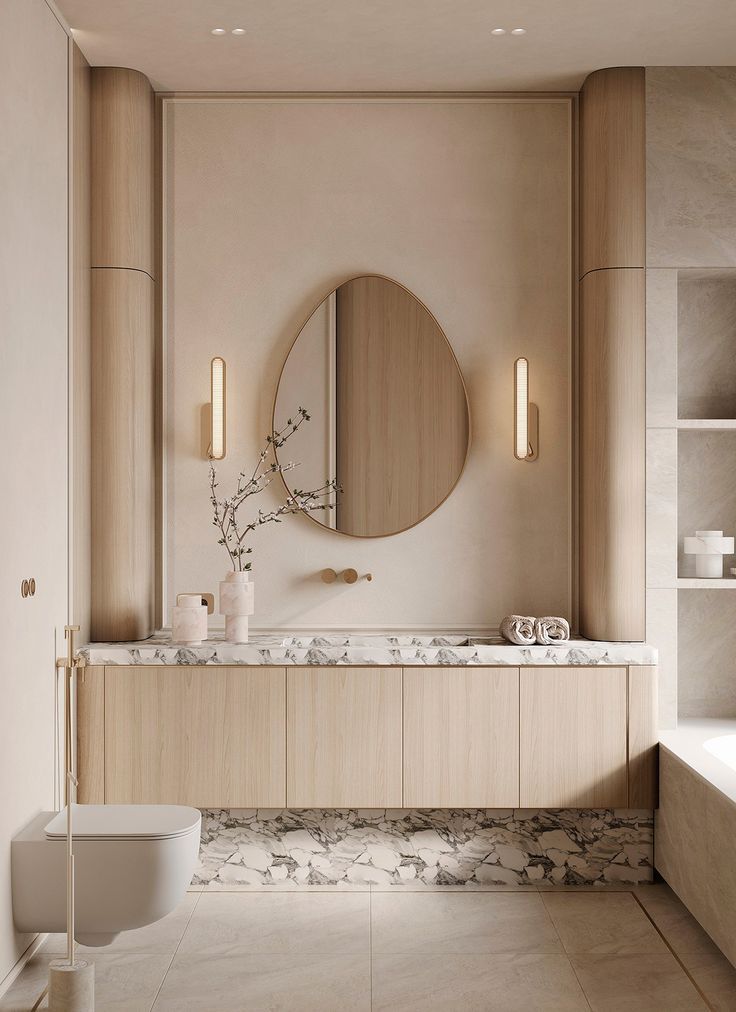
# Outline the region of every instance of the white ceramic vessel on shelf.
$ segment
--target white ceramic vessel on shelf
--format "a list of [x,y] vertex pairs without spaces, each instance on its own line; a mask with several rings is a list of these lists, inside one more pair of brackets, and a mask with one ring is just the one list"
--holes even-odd
[[248,571],[238,572],[230,571],[219,585],[219,611],[225,618],[225,640],[230,643],[247,643],[249,636],[249,617],[254,611],[254,586],[250,581]]
[[190,646],[200,646],[207,637],[208,628],[207,617],[207,605],[202,603],[202,597],[197,594],[179,594],[177,598],[177,604],[173,607],[172,628],[172,639],[174,643]]
[[718,579],[723,578],[723,556],[734,554],[734,537],[724,537],[723,531],[704,531],[696,531],[696,537],[685,537],[684,542],[684,554],[694,554],[696,558],[696,577]]

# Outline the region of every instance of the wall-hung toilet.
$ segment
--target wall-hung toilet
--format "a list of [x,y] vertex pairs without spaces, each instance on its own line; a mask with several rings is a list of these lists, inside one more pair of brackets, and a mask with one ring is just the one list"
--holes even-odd
[[[201,813],[195,808],[168,805],[75,805],[73,809],[73,847],[75,858],[75,917],[77,941],[87,945],[106,945],[119,932],[153,923],[172,911],[182,899],[192,879],[199,851]],[[16,928],[22,932],[62,932],[66,930],[66,810],[56,813],[41,813],[11,842],[13,912]]]

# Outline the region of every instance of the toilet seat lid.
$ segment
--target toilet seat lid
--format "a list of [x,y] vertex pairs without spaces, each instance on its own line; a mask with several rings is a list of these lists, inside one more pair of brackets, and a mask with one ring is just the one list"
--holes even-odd
[[[187,806],[167,805],[75,805],[72,810],[72,833],[74,839],[165,839],[183,836],[193,832],[199,832],[202,817],[198,810]],[[45,828],[46,837],[53,839],[66,838],[67,816],[65,807],[54,816]]]

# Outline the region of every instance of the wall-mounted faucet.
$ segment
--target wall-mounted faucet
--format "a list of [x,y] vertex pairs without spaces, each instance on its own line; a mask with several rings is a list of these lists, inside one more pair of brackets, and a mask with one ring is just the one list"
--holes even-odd
[[322,581],[328,584],[334,583],[339,578],[348,584],[354,584],[360,579],[364,579],[368,581],[373,581],[372,573],[366,573],[361,577],[354,568],[349,568],[344,570],[339,573],[330,567],[321,571],[321,577]]

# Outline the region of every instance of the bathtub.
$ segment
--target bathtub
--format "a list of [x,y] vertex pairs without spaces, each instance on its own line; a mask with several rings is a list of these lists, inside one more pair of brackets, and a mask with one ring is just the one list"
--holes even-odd
[[659,807],[655,814],[655,868],[666,880],[732,963],[736,966],[736,863],[732,857],[736,838],[736,719],[686,719],[680,721],[677,729],[661,732],[659,756]]
[[706,739],[704,747],[707,752],[714,756],[730,769],[736,772],[736,730],[728,730],[725,734],[721,734],[713,738]]
[[660,747],[678,758],[733,802],[736,803],[736,719],[726,720],[711,718],[680,719],[678,729],[660,732]]

